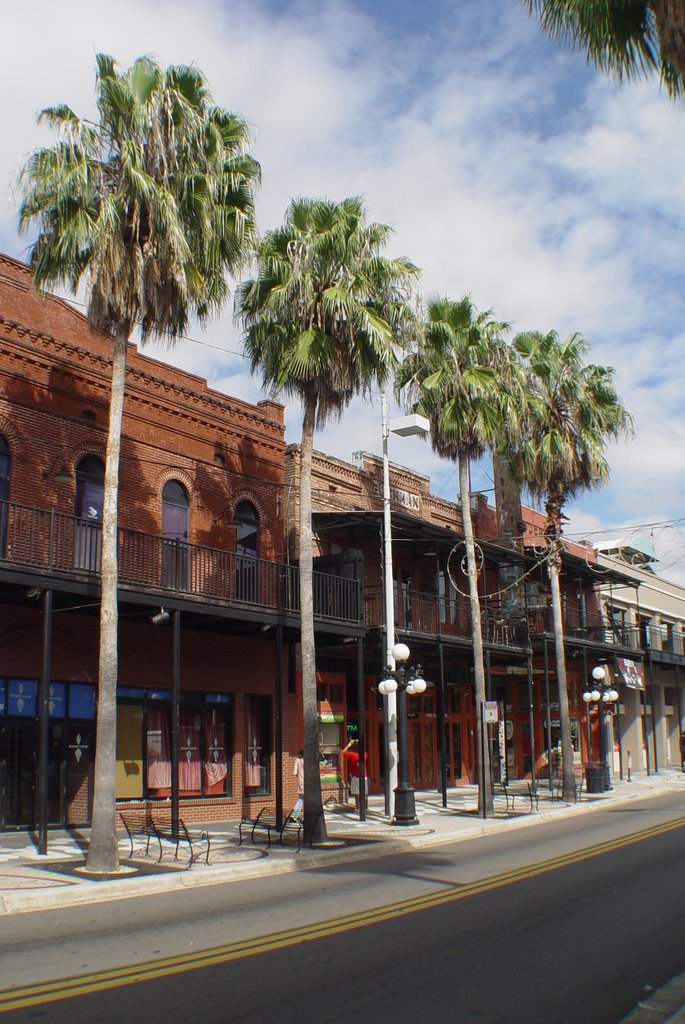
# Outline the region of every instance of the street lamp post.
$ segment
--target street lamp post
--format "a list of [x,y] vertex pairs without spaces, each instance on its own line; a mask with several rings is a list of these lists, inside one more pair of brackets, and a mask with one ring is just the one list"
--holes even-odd
[[[423,436],[429,432],[429,420],[417,414],[396,418],[388,423],[386,394],[381,392],[383,472],[383,554],[384,570],[383,577],[385,636],[384,664],[394,671],[393,649],[395,644],[394,600],[391,515],[391,497],[389,471],[388,439],[391,432],[403,436]],[[384,705],[386,760],[385,813],[390,818],[393,814],[392,797],[398,782],[398,752],[396,696],[394,691],[386,694]]]
[[612,721],[613,709],[619,698],[618,692],[610,682],[606,682],[606,670],[601,666],[596,666],[592,671],[592,684],[586,688],[583,694],[583,699],[586,704],[588,719],[588,739],[591,735],[590,726],[590,704],[596,704],[599,716],[600,761],[604,769],[604,783],[606,789],[611,789],[611,772],[610,761],[613,750],[613,729],[611,742],[607,742],[606,728]]
[[398,734],[399,776],[395,794],[393,825],[415,825],[419,823],[416,814],[414,789],[409,782],[408,771],[408,726],[406,696],[423,693],[426,688],[426,683],[421,674],[420,666],[411,667],[407,670],[405,666],[410,654],[409,648],[405,644],[399,643],[392,648],[393,661],[399,666],[394,670],[389,665],[385,677],[378,685],[379,692],[383,695],[398,693],[399,728]]

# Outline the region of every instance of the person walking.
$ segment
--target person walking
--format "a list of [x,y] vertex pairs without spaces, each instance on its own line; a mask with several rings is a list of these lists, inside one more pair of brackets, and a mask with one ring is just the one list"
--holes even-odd
[[[342,752],[346,762],[350,788],[350,793],[354,799],[356,809],[359,809],[360,803],[359,795],[360,793],[360,760],[358,740],[352,738]],[[364,778],[366,783],[365,788],[365,806],[368,806],[368,778],[367,769],[368,759],[366,753],[364,756]]]
[[300,749],[294,763],[294,769],[293,773],[297,781],[297,799],[292,812],[293,817],[301,817],[303,810],[304,788],[304,769],[303,750]]

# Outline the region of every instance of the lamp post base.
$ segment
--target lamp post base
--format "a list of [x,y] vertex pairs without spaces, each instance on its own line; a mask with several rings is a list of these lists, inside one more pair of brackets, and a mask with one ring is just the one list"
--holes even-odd
[[416,815],[415,802],[415,790],[410,786],[404,786],[400,785],[394,790],[395,802],[395,814],[393,820],[393,825],[409,826],[420,824]]

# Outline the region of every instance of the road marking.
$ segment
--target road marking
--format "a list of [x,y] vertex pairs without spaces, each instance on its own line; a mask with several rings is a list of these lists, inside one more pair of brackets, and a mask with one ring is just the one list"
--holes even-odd
[[269,934],[259,937],[149,962],[108,969],[76,977],[24,986],[0,992],[0,1013],[53,1002],[170,976],[192,970],[209,967],[345,932],[460,900],[550,872],[685,826],[685,816],[668,822],[643,829],[625,836],[551,858],[545,861],[521,867],[466,884],[458,884],[427,894],[329,920]]

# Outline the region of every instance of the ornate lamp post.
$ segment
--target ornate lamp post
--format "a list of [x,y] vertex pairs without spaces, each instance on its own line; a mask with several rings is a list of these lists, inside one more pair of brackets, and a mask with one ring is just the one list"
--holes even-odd
[[599,716],[600,761],[604,770],[604,785],[606,789],[611,789],[610,755],[613,748],[613,728],[611,742],[607,743],[606,729],[612,722],[613,709],[619,698],[618,692],[611,683],[606,682],[606,670],[601,666],[596,666],[592,671],[592,684],[588,686],[583,694],[583,698],[587,708],[588,736],[588,743],[591,737],[590,720],[591,704],[596,704]]
[[416,813],[414,788],[409,784],[408,771],[408,727],[406,695],[423,694],[427,684],[422,677],[420,665],[404,668],[410,654],[409,648],[403,642],[393,645],[392,656],[398,667],[394,670],[388,665],[385,677],[378,685],[378,691],[383,695],[398,693],[398,753],[399,769],[398,784],[394,791],[395,801],[394,825],[415,825],[419,823]]
[[[386,628],[385,643],[385,663],[390,671],[394,669],[393,649],[395,642],[394,601],[391,514],[391,495],[389,469],[388,443],[390,432],[403,437],[428,435],[430,429],[429,420],[415,413],[388,421],[386,395],[382,391],[381,398],[383,461],[383,528],[384,562],[383,583],[385,623]],[[397,715],[395,691],[379,691],[385,694],[384,708],[386,759],[385,800],[385,813],[389,816],[393,814],[392,796],[397,787],[398,777],[398,754]]]

